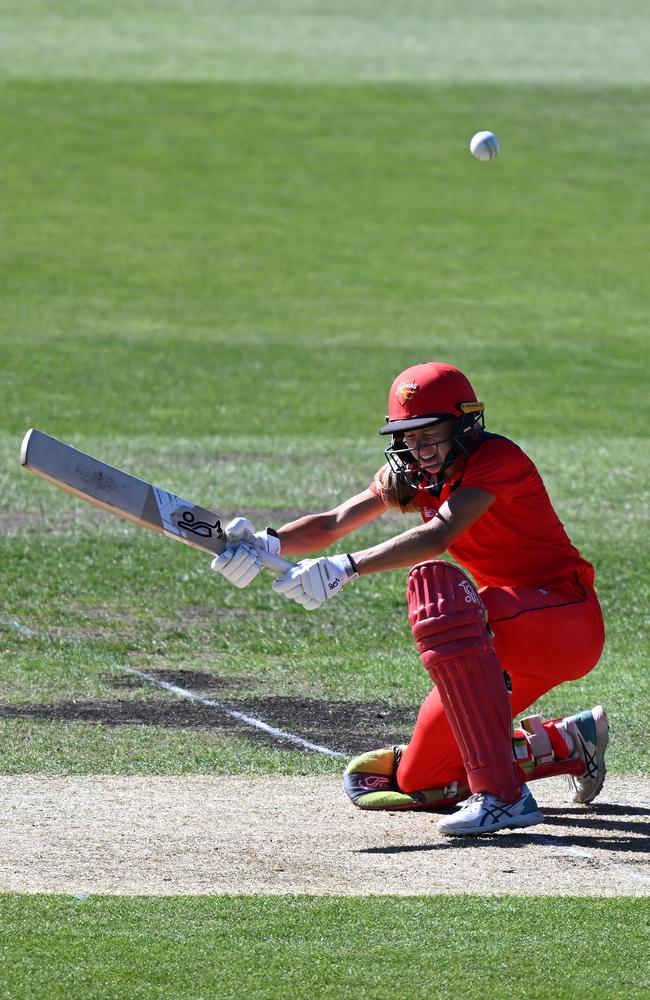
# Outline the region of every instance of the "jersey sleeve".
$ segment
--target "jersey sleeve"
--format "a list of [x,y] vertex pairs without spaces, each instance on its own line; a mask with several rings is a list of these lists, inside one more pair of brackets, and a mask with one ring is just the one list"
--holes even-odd
[[534,465],[515,443],[503,438],[487,440],[468,460],[461,484],[462,487],[481,489],[508,503],[532,486],[532,478],[535,473]]

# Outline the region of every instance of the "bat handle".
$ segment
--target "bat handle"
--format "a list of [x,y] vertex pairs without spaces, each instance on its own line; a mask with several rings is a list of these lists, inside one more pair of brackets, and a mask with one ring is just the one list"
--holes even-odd
[[289,561],[265,551],[259,551],[260,558],[265,567],[274,571],[278,574],[282,575],[292,568],[295,564]]

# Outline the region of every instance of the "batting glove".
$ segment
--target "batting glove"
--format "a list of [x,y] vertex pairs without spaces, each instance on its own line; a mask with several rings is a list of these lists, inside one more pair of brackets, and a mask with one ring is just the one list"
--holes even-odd
[[228,544],[222,553],[212,561],[211,568],[219,573],[235,586],[241,589],[247,587],[264,567],[260,557],[260,552],[267,552],[277,556],[280,552],[281,546],[278,536],[272,529],[268,528],[263,531],[255,532],[254,526],[248,519],[240,517],[229,522],[225,529]]
[[274,591],[300,604],[307,610],[314,610],[341,591],[346,584],[360,576],[351,555],[335,555],[335,556],[303,560],[298,563],[272,584]]

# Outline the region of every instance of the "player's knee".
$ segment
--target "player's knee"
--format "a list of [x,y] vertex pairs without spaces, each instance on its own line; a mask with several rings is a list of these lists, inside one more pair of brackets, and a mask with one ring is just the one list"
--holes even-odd
[[407,587],[409,619],[413,635],[424,666],[430,673],[432,668],[448,663],[452,669],[467,656],[492,646],[490,635],[487,628],[485,610],[473,583],[467,575],[455,565],[442,560],[432,560],[414,566],[408,576]]
[[418,759],[418,754],[406,754],[400,761],[396,774],[397,783],[401,791],[407,794],[425,787],[427,781],[423,781],[421,773],[422,767],[422,761]]

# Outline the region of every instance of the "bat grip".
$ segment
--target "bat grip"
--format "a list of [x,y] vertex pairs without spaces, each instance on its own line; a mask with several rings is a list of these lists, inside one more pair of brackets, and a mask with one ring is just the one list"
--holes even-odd
[[278,556],[273,555],[267,551],[259,550],[259,555],[260,559],[266,568],[270,569],[282,575],[292,568],[295,564]]

